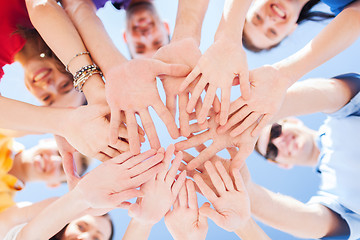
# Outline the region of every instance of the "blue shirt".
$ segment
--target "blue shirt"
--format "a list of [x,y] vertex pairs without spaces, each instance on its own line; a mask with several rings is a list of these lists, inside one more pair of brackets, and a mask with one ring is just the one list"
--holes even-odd
[[338,15],[345,7],[351,3],[357,1],[355,0],[320,0],[324,3],[329,6],[331,11],[336,15]]

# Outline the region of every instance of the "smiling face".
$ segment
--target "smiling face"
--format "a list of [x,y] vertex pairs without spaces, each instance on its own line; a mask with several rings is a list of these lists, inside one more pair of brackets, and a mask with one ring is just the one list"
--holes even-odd
[[[278,153],[274,160],[278,164],[287,168],[291,167],[295,165],[304,166],[313,166],[317,161],[317,157],[315,153],[317,152],[317,147],[315,143],[314,137],[316,132],[306,127],[300,120],[293,118],[288,118],[278,122],[282,127],[281,132],[271,139],[270,143],[272,143],[276,148]],[[269,143],[270,135],[275,135],[270,131],[275,128],[271,126],[266,126],[262,131],[258,140],[257,145],[260,154],[264,156],[267,154],[272,147],[268,147]]]
[[250,43],[257,48],[262,49],[268,49],[280,43],[284,38],[292,33],[296,29],[298,17],[303,6],[306,2],[302,0],[256,0],[248,10],[244,27],[244,34]]
[[76,91],[73,86],[72,77],[70,74],[59,71],[58,67],[53,59],[47,58],[35,57],[30,59],[23,65],[25,73],[25,84],[28,89],[43,105],[50,106],[72,107],[76,107],[82,105],[85,100],[85,98],[83,94]]
[[151,58],[158,49],[164,45],[169,44],[169,29],[167,23],[161,21],[152,3],[146,2],[141,2],[129,7],[127,11],[127,20],[126,31],[124,34],[124,38],[127,43],[132,58]]
[[89,239],[94,240],[109,240],[111,236],[112,229],[111,225],[110,218],[106,216],[96,216],[86,215],[71,222],[70,222],[63,234],[61,240],[75,240],[80,239],[85,240]]
[[[26,181],[44,181],[50,187],[55,187],[66,181],[66,177],[63,168],[62,163],[62,159],[58,150],[58,148],[54,139],[44,139],[39,141],[39,144],[35,146],[20,153],[21,155],[22,167],[26,176]],[[83,158],[79,153],[75,153],[74,158],[77,169],[79,173],[83,172]]]

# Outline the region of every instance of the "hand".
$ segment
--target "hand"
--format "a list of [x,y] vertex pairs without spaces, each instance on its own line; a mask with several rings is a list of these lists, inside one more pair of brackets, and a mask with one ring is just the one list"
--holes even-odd
[[[176,114],[176,102],[177,94],[179,97],[179,117],[180,129],[181,135],[186,137],[190,135],[189,122],[189,115],[186,111],[186,107],[188,103],[190,90],[194,89],[193,88],[193,83],[186,91],[180,92],[179,90],[181,83],[184,81],[185,77],[161,76],[160,78],[162,81],[166,96],[166,105],[167,109],[171,112],[174,118]],[[201,56],[201,53],[195,40],[190,38],[187,38],[173,42],[160,48],[155,54],[153,58],[160,60],[166,63],[172,63],[183,64],[188,66],[193,69]]]
[[192,240],[194,239],[199,240],[206,239],[208,228],[207,218],[203,215],[199,214],[198,204],[197,199],[194,183],[191,179],[187,179],[185,185],[181,189],[178,197],[175,203],[174,202],[173,210],[168,212],[165,216],[164,220],[167,227],[172,236],[176,240]]
[[128,136],[127,131],[125,126],[121,126],[117,140],[114,144],[108,146],[109,139],[107,134],[110,126],[106,116],[109,114],[110,109],[105,105],[93,105],[89,105],[70,110],[70,114],[64,118],[66,120],[62,124],[62,135],[67,141],[72,146],[81,153],[87,156],[96,158],[102,161],[108,160],[129,149],[127,140]]
[[119,66],[115,69],[110,70],[107,76],[112,76],[107,79],[106,88],[106,96],[111,110],[110,131],[110,137],[111,143],[115,143],[119,131],[119,127],[122,121],[120,112],[125,111],[126,121],[128,131],[130,147],[130,151],[134,154],[140,153],[140,145],[135,114],[139,114],[145,131],[150,143],[151,147],[156,149],[160,148],[160,144],[154,124],[149,114],[148,107],[152,106],[165,124],[172,138],[179,138],[179,133],[176,124],[171,114],[161,101],[156,84],[156,76],[161,75],[184,76],[188,74],[189,70],[187,66],[176,64],[166,64],[158,60],[152,59],[135,59]]
[[182,154],[181,152],[177,154],[169,170],[170,161],[174,151],[174,146],[170,145],[166,152],[164,160],[166,168],[157,174],[158,175],[142,185],[140,189],[144,195],[134,204],[129,207],[129,216],[140,222],[148,224],[154,224],[161,220],[162,217],[167,213],[174,202],[186,178],[186,171],[182,172],[175,182],[175,178],[182,159]]
[[[204,166],[205,165],[200,165],[200,166],[193,170],[187,171],[187,176],[194,178],[194,174],[199,174],[205,183],[218,195],[220,195],[219,194],[216,189],[212,183],[211,179],[209,174]],[[230,159],[225,159],[216,155],[209,159],[208,161],[209,161],[215,165],[217,161],[218,162],[221,162],[224,167],[229,175],[230,173],[232,168],[231,167],[231,163],[232,159],[236,156],[237,152],[236,148],[226,148],[226,149],[230,155]],[[241,167],[240,172],[242,177],[245,184],[248,190],[251,182],[251,177],[246,164],[245,164]],[[190,154],[186,152],[183,152],[184,155],[183,160],[185,163],[188,163],[192,161],[195,157]],[[200,145],[196,147],[196,149],[199,153],[205,149],[207,147],[203,144]],[[186,164],[185,165],[183,162],[179,168],[181,170],[185,170],[186,168]],[[196,185],[196,191],[197,191],[202,194],[199,188]]]
[[[231,147],[237,147],[239,150],[237,154],[232,158],[231,163],[231,167],[240,169],[243,164],[248,156],[250,155],[254,148],[257,138],[251,136],[251,132],[255,126],[254,124],[244,132],[240,135],[235,137],[231,137],[230,134],[231,129],[224,133],[220,134],[215,130],[219,127],[215,120],[213,111],[210,115],[209,124],[209,128],[205,131],[191,137],[186,140],[179,142],[175,144],[176,150],[180,151],[194,147],[195,147],[211,139],[213,140],[212,144],[208,147],[201,151],[199,155],[190,162],[188,164],[186,169],[191,170],[198,167],[203,163],[213,157],[218,152],[226,148]],[[198,132],[202,130],[196,125],[196,123],[192,125],[191,124],[192,132]]]
[[198,123],[204,123],[216,95],[217,88],[221,88],[221,100],[220,123],[223,126],[227,121],[230,104],[231,87],[235,78],[239,78],[242,97],[249,99],[250,91],[248,71],[246,56],[245,52],[241,45],[234,42],[223,37],[215,41],[203,55],[198,62],[192,71],[187,77],[180,87],[180,91],[182,91],[192,82],[200,76],[200,80],[196,85],[193,91],[186,110],[191,113],[202,92],[208,84],[207,92],[198,119]]
[[213,205],[214,209],[211,208],[209,203],[205,203],[200,209],[200,213],[210,218],[219,226],[228,231],[234,231],[243,226],[251,219],[250,205],[250,201],[241,176],[239,170],[235,169],[232,172],[234,180],[233,181],[221,162],[216,162],[215,165],[209,161],[204,164],[214,186],[219,194],[218,196],[203,180],[197,173],[194,177],[194,179],[199,188],[204,195]]
[[230,135],[234,137],[240,134],[254,123],[258,126],[252,131],[252,136],[258,136],[262,128],[263,128],[279,110],[284,100],[286,92],[288,86],[284,84],[283,78],[278,70],[271,66],[267,65],[251,71],[250,74],[251,88],[252,98],[246,101],[242,96],[230,104],[230,114],[229,121],[223,126],[219,127],[219,133],[225,132],[231,128],[236,124],[240,123],[238,127],[236,127],[231,131]]
[[[87,174],[81,179],[79,179],[77,184],[73,191],[78,192],[90,210],[103,209],[111,209],[117,207],[125,207],[131,204],[123,201],[143,195],[139,190],[135,189],[153,177],[164,168],[162,161],[164,158],[164,150],[160,149],[157,151],[152,149],[137,156],[134,156],[129,152],[124,153],[114,158],[103,163]],[[70,170],[66,168],[65,171]]]

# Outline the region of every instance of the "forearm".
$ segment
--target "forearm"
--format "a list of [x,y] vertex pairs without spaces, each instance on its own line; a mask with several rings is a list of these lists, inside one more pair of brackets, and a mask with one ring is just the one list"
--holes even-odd
[[274,122],[282,118],[290,116],[296,116],[310,114],[318,112],[331,113],[337,111],[350,101],[349,100],[353,97],[351,85],[344,81],[336,79],[307,79],[309,80],[302,81],[295,84],[288,89],[284,102],[279,112],[273,119]]
[[245,0],[241,1],[235,0],[226,0],[225,3],[222,17],[219,25],[215,35],[215,40],[222,36],[229,38],[242,45],[242,36],[243,28],[247,11],[252,1],[250,0]]
[[[85,204],[81,200],[82,196],[78,195],[76,191],[71,191],[60,198],[44,209],[22,229],[17,238],[17,240],[28,239],[49,239],[64,227],[68,223],[74,219],[82,215],[87,208]],[[49,221],[50,218],[53,221]]]
[[71,110],[69,109],[61,108],[41,107],[3,97],[0,97],[0,111],[4,117],[0,118],[0,127],[2,128],[11,129],[19,131],[28,131],[40,133],[50,133],[59,135],[63,136],[62,127],[62,123],[66,116]]
[[2,223],[0,226],[0,239],[3,239],[9,230],[15,226],[20,224],[29,222],[32,219],[43,209],[50,204],[56,200],[56,198],[51,198],[32,204],[30,203],[25,206],[21,206],[22,204],[21,202],[19,207],[18,205],[17,205],[7,209],[4,211],[0,213],[0,222]]
[[327,235],[332,227],[332,220],[331,211],[326,208],[319,208],[318,205],[307,205],[291,197],[272,192],[253,183],[248,188],[248,190],[251,202],[251,210],[253,215],[261,221],[271,226],[272,227],[296,236],[303,238],[320,238]]
[[280,70],[286,78],[284,78],[286,82],[289,86],[295,82],[308,72],[324,63],[344,50],[352,44],[360,35],[360,1],[345,9],[333,20],[311,41],[302,49],[291,56],[273,65]]
[[268,240],[270,239],[267,235],[257,224],[251,217],[248,222],[244,226],[240,228],[235,231],[236,235],[240,237],[243,240],[251,240],[255,239],[260,240]]
[[[126,62],[127,60],[119,51],[111,39],[106,30],[100,19],[96,16],[96,9],[94,5],[91,0],[63,0],[63,5],[65,9],[81,36],[87,48],[91,53],[92,58],[105,74],[115,65]],[[91,26],[91,29],[88,27]]]
[[[75,58],[73,58],[76,54],[87,51],[85,46],[79,34],[70,19],[67,15],[62,7],[57,4],[54,0],[26,0],[28,10],[30,18],[33,24],[47,44],[50,47],[65,66],[69,63],[69,70],[73,75],[84,66],[89,65],[93,63],[89,55],[85,54]],[[89,102],[93,101],[97,101],[99,91],[104,91],[104,85],[102,79],[96,75],[89,78],[83,88],[85,95]]]
[[199,0],[195,1],[189,0],[180,0],[178,6],[176,21],[173,36],[171,41],[175,41],[186,38],[194,38],[200,46],[201,35],[201,31],[204,17],[208,7],[209,0]]
[[149,224],[141,223],[134,219],[131,219],[131,220],[122,239],[125,240],[131,240],[131,239],[135,240],[139,240],[148,239],[149,236],[153,225]]

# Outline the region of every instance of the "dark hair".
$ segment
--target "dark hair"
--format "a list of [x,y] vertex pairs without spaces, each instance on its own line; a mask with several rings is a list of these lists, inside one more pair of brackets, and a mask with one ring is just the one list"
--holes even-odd
[[[50,240],[61,240],[65,231],[67,228],[69,224],[68,224],[64,226],[59,232],[49,239]],[[109,219],[111,227],[111,233],[109,239],[110,240],[112,240],[114,236],[114,226],[111,218],[109,214],[107,213],[101,216],[103,217],[107,217]]]
[[[307,21],[313,21],[317,22],[326,20],[335,17],[335,15],[319,11],[311,11],[312,8],[320,2],[320,0],[309,0],[303,7],[300,12],[299,16],[296,23],[299,24],[303,23]],[[243,35],[242,39],[243,45],[247,50],[257,53],[258,52],[264,51],[268,51],[278,46],[281,42],[281,41],[278,43],[268,47],[269,48],[263,49],[255,46],[251,41],[248,35],[243,31]]]
[[335,15],[319,11],[310,11],[312,8],[320,2],[320,0],[311,0],[307,2],[301,10],[297,21],[297,22],[295,23],[300,24],[306,21],[316,21],[316,22],[325,20],[336,17],[335,16]]

